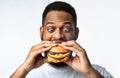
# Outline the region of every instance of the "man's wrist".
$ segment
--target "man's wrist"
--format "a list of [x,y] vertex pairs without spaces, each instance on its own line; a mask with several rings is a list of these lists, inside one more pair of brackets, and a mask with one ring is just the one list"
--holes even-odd
[[22,65],[18,67],[14,73],[9,77],[12,78],[25,78],[25,76],[29,73],[28,69],[27,71],[24,64],[22,64]]
[[104,78],[99,72],[92,67],[91,67],[88,72],[87,72],[84,74],[88,77],[86,78]]

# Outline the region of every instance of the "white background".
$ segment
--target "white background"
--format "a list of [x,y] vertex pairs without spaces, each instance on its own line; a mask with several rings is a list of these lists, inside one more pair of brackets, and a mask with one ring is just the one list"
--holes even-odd
[[[74,6],[76,10],[78,17],[78,27],[80,28],[80,32],[78,40],[77,40],[79,44],[85,48],[90,59],[91,63],[98,64],[104,67],[116,78],[120,78],[120,60],[119,62],[120,56],[119,54],[120,50],[120,0],[70,0],[66,0],[64,1],[68,2]],[[49,2],[53,2],[53,0],[0,0],[0,78],[2,78],[12,72],[23,62],[27,55],[32,45],[36,44],[36,43],[40,42],[39,32],[39,28],[41,25],[41,18],[43,10],[45,7]]]

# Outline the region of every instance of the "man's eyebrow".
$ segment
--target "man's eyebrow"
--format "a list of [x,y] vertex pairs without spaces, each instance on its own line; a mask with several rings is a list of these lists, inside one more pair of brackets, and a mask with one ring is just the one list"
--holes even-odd
[[[73,24],[69,21],[65,21],[64,24],[68,24],[72,25]],[[46,25],[49,24],[54,24],[54,22],[50,21],[49,20],[46,24]]]
[[64,22],[64,24],[68,24],[72,25],[73,24],[69,21],[65,21],[67,22]]
[[46,23],[46,25],[49,24],[54,24],[54,22],[50,21]]

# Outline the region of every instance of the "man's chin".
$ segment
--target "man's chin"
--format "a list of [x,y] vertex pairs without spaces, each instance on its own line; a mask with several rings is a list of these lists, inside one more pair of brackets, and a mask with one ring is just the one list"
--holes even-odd
[[49,64],[54,67],[59,68],[67,66],[67,64],[63,62],[59,63],[54,63],[50,62]]

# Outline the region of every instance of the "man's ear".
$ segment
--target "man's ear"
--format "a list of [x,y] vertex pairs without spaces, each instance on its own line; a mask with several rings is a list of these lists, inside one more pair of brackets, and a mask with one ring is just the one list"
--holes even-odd
[[40,29],[40,37],[42,41],[43,39],[43,26],[41,26]]
[[79,28],[76,28],[75,31],[75,40],[77,40],[79,33]]

